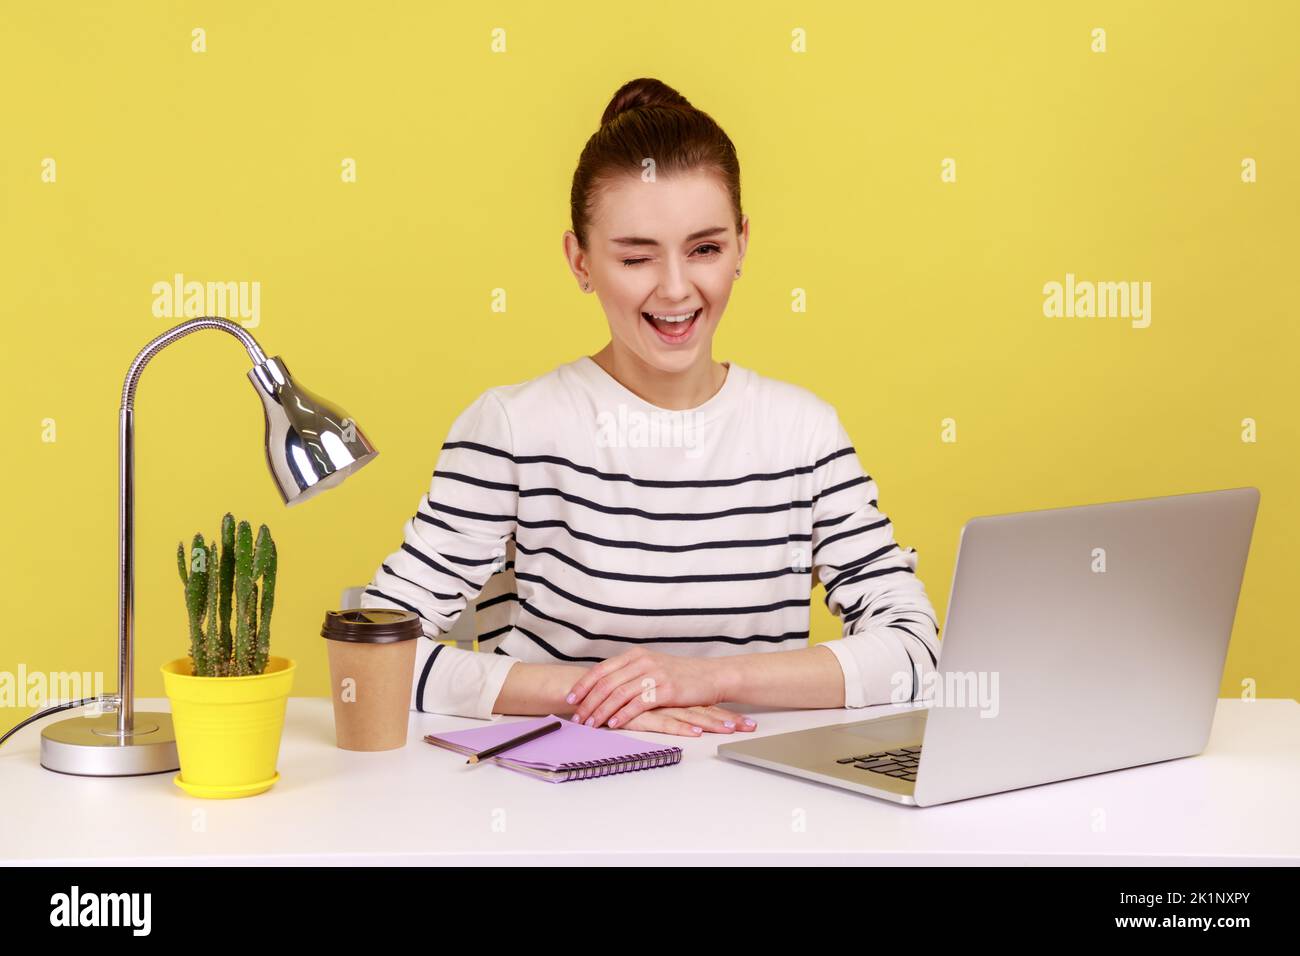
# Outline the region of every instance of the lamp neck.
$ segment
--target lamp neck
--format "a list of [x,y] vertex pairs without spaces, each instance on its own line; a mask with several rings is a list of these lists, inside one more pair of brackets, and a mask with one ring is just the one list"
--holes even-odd
[[217,317],[201,317],[181,323],[157,336],[142,348],[130,365],[124,384],[119,415],[119,593],[118,616],[118,683],[120,702],[117,717],[117,734],[124,740],[134,733],[134,652],[133,641],[134,619],[134,404],[135,390],[144,366],[167,345],[199,329],[211,328],[228,332],[242,342],[257,367],[266,363],[267,357],[253,337],[242,327],[226,319]]
[[175,341],[201,329],[210,328],[225,331],[234,336],[244,345],[255,365],[264,363],[267,357],[254,338],[241,326],[224,318],[216,317],[200,317],[179,324],[161,333],[142,348],[130,365],[124,383],[120,408],[129,411],[133,409],[135,392],[139,378],[146,364],[161,350]]

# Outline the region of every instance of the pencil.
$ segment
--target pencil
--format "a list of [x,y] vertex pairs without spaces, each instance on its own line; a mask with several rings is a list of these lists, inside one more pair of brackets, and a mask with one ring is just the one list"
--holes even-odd
[[563,725],[562,721],[556,720],[550,723],[534,729],[519,736],[498,744],[468,758],[467,764],[475,764],[532,740],[560,729]]

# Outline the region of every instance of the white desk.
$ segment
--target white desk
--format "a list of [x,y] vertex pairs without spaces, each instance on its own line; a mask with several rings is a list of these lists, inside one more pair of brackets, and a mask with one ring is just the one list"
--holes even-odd
[[[0,752],[0,864],[82,863],[143,864],[459,864],[558,863],[581,864],[838,864],[903,865],[969,863],[1193,864],[1300,863],[1300,704],[1293,700],[1220,701],[1210,745],[1200,756],[928,808],[906,807],[724,760],[714,753],[722,735],[693,739],[637,734],[681,744],[686,753],[678,766],[554,785],[490,765],[466,768],[458,756],[423,743],[422,734],[481,724],[468,719],[411,713],[411,738],[402,750],[365,754],[336,749],[330,701],[322,698],[292,698],[278,764],[281,779],[268,793],[227,801],[190,798],[173,784],[171,774],[129,778],[88,778],[54,774],[38,766],[39,725],[23,729]],[[863,710],[768,712],[750,708],[765,734],[893,712],[888,706]],[[168,710],[166,699],[138,700],[140,710]]]

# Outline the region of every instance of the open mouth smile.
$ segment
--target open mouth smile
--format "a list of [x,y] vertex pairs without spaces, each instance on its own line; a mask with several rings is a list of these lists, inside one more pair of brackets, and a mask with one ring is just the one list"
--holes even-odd
[[653,329],[662,341],[670,345],[679,345],[689,340],[696,325],[703,312],[703,306],[691,312],[670,314],[641,312],[641,316]]

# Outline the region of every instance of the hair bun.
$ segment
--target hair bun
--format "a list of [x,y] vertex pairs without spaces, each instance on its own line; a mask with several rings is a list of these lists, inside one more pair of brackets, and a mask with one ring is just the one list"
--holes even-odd
[[656,78],[641,77],[622,84],[605,109],[599,128],[589,136],[580,154],[570,190],[570,211],[573,233],[581,250],[588,251],[591,225],[598,213],[606,184],[632,176],[642,178],[648,158],[653,158],[655,171],[667,178],[697,171],[713,175],[726,192],[738,236],[744,229],[741,201],[739,161],[734,144],[709,114],[690,103],[682,94]]
[[645,107],[682,107],[691,108],[690,102],[682,95],[670,86],[655,78],[641,77],[627,82],[615,93],[605,110],[601,122],[602,127],[607,124],[620,114],[633,109]]

